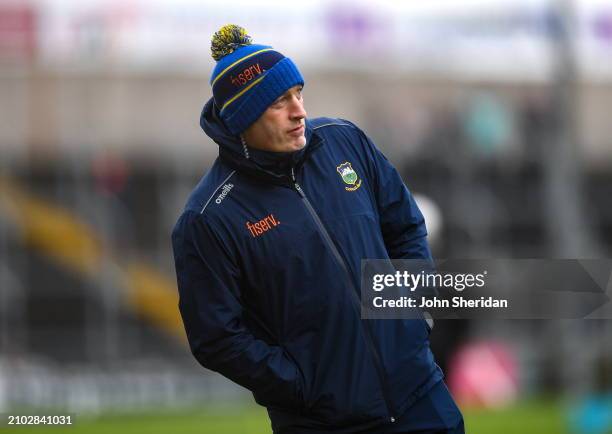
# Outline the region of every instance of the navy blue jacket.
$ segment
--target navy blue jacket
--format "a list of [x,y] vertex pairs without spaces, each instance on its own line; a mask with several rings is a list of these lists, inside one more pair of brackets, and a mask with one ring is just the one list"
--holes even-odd
[[424,320],[362,320],[360,313],[360,261],[365,258],[431,258],[423,216],[395,169],[360,129],[346,120],[323,118],[306,120],[306,147],[294,153],[275,153],[248,149],[248,159],[239,141],[223,125],[211,101],[203,109],[201,124],[206,133],[221,147],[219,157],[194,190],[172,234],[180,300],[179,306],[193,355],[204,367],[218,372],[251,391],[259,404],[266,406],[275,432],[334,428],[334,432],[354,432],[390,424],[443,377],[428,346],[429,328]]

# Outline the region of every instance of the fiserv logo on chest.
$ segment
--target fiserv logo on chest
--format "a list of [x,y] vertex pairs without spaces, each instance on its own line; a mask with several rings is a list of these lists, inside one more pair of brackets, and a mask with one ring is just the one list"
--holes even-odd
[[246,222],[246,226],[250,233],[254,238],[262,235],[279,225],[280,225],[280,221],[275,218],[273,214],[269,214],[269,215],[258,221],[259,222],[252,223],[248,221]]

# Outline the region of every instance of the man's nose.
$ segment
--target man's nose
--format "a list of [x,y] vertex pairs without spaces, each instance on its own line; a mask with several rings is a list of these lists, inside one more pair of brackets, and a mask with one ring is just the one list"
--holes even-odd
[[291,101],[291,110],[290,115],[292,119],[303,119],[307,117],[307,114],[304,107],[303,101],[298,97],[293,97]]

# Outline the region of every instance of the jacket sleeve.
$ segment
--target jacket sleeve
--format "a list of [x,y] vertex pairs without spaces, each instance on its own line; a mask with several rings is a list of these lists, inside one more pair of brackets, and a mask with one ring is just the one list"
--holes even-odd
[[302,396],[301,375],[296,365],[287,355],[282,347],[271,345],[253,335],[245,325],[242,317],[243,313],[240,291],[240,272],[236,262],[204,217],[191,211],[186,211],[177,223],[172,235],[179,294],[179,307],[192,353],[201,365],[219,373],[253,392],[256,400],[260,405],[287,408],[301,408]]
[[386,248],[391,259],[433,259],[427,240],[427,232],[424,218],[413,197],[405,185],[396,169],[375,145],[370,138],[357,128],[362,141],[366,148],[370,170],[373,191],[377,205],[381,228]]

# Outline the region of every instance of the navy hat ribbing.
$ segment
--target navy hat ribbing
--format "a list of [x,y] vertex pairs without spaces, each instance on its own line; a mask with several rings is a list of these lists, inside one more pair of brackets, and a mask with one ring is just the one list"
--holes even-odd
[[220,111],[221,117],[228,128],[234,134],[240,134],[259,118],[268,107],[280,96],[293,86],[304,84],[304,80],[296,65],[289,59],[269,46],[253,44],[243,28],[235,25],[225,25],[213,36],[211,47],[213,57],[217,62],[210,79],[215,103]]

